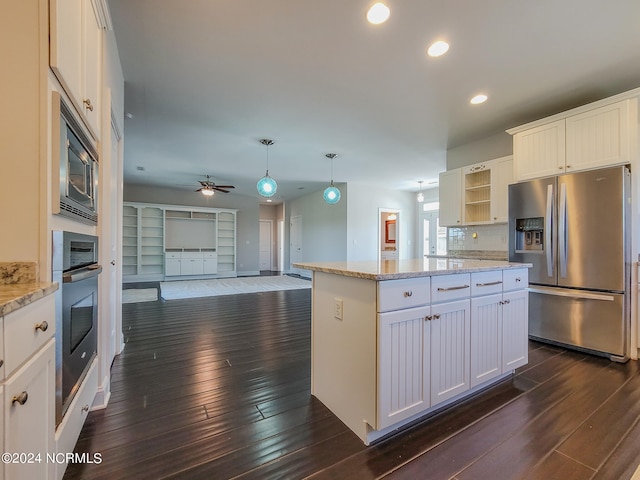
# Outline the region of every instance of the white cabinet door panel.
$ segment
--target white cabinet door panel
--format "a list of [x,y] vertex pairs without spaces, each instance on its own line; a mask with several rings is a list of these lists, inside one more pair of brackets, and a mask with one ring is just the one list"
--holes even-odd
[[505,372],[515,369],[528,363],[528,291],[525,290],[503,293],[503,301],[502,312],[503,316],[502,325],[502,371]]
[[520,181],[554,175],[564,172],[565,158],[565,119],[517,133],[514,137],[514,160],[516,181]]
[[435,405],[464,392],[469,387],[470,315],[470,302],[468,299],[447,303],[432,305],[431,310],[432,321],[430,321],[431,332],[431,404]]
[[385,428],[424,410],[429,407],[429,361],[428,357],[429,339],[429,327],[428,322],[429,306],[379,314],[378,351],[378,422],[377,429]]
[[470,387],[472,388],[502,374],[502,358],[501,354],[502,342],[502,294],[471,298],[471,337],[470,364],[471,374]]

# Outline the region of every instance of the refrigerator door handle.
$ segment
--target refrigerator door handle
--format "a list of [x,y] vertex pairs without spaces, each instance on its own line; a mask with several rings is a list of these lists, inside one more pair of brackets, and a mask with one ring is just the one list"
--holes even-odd
[[568,242],[567,235],[567,204],[566,183],[561,183],[560,188],[559,213],[558,240],[560,276],[565,279],[567,275],[567,254],[568,256],[567,247]]
[[548,185],[547,188],[546,214],[545,219],[545,250],[547,269],[547,273],[549,277],[553,277],[553,267],[552,232],[552,224],[553,202],[554,192],[553,185]]
[[614,301],[615,297],[612,295],[592,292],[579,290],[573,290],[553,288],[537,287],[528,287],[527,291],[531,293],[535,293],[569,298],[589,300]]

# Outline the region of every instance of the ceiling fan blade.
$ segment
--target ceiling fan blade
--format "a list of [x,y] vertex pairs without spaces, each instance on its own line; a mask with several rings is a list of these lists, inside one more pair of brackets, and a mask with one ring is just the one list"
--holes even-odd
[[226,190],[216,186],[217,187],[213,187],[214,190],[225,193],[230,193],[229,190]]
[[222,188],[229,189],[233,189],[236,187],[229,185],[214,185],[215,188]]

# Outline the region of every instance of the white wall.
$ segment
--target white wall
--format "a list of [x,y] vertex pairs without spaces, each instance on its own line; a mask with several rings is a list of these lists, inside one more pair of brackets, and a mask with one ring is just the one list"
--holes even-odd
[[[328,205],[323,198],[323,190],[317,191],[286,203],[286,221],[287,239],[289,238],[289,228],[291,217],[302,216],[302,261],[308,262],[325,261],[340,261],[346,259],[347,231],[347,206],[350,201],[350,188],[345,184],[336,184],[341,192],[341,199],[336,205]],[[290,269],[291,261],[289,255],[289,240],[287,240],[287,246],[285,250],[285,258],[290,259],[285,262],[285,267]]]
[[258,199],[239,195],[217,193],[212,197],[208,197],[190,190],[181,190],[129,184],[124,184],[124,201],[201,207],[237,209],[237,269],[238,275],[257,274],[259,270],[259,229],[260,207]]
[[462,145],[447,150],[447,170],[451,170],[457,168],[513,154],[513,143],[512,136],[503,131],[490,136]]
[[381,189],[370,185],[350,181],[348,185],[349,196],[347,208],[347,253],[346,260],[376,260],[378,256],[379,208],[399,210],[398,238],[400,242],[395,245],[399,248],[399,259],[414,258],[417,254],[417,220],[417,208],[416,193]]

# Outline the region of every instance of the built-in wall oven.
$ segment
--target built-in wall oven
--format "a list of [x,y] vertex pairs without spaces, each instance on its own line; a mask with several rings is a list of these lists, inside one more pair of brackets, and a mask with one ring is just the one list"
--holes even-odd
[[53,92],[52,103],[53,114],[52,155],[59,164],[59,168],[53,168],[55,186],[59,188],[59,198],[53,200],[56,207],[53,212],[84,223],[95,225],[98,221],[97,208],[98,176],[98,156],[97,151],[85,130],[57,91]]
[[102,269],[98,262],[98,237],[63,231],[53,231],[53,280],[58,282],[60,287],[56,295],[56,426],[60,423],[85,376],[97,352],[98,286],[98,276]]

